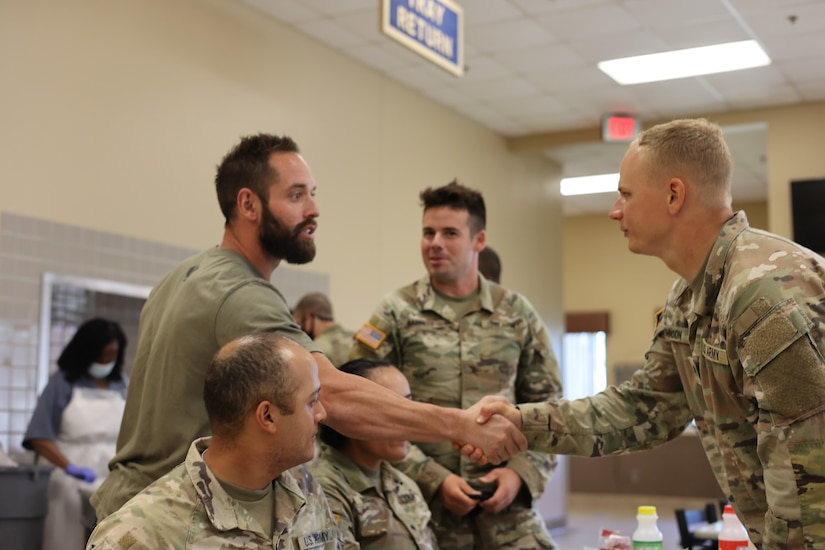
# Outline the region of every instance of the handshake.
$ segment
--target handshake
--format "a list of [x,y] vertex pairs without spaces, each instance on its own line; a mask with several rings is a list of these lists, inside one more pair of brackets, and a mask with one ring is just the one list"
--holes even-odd
[[521,432],[522,423],[520,411],[505,398],[500,396],[486,396],[465,411],[468,420],[475,424],[469,426],[467,430],[461,433],[466,436],[466,440],[454,441],[454,446],[461,451],[461,454],[482,465],[489,463],[498,464],[523,451],[527,450],[527,440]]

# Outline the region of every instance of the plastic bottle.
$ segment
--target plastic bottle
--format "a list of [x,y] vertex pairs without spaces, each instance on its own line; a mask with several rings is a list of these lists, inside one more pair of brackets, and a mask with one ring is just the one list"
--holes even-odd
[[723,526],[718,538],[719,544],[719,550],[737,550],[741,549],[746,550],[749,544],[749,538],[746,530],[736,515],[731,505],[725,505],[723,513]]
[[658,516],[655,506],[639,506],[637,513],[637,527],[632,536],[633,546],[633,550],[654,550],[661,550],[663,547],[663,536],[657,525]]

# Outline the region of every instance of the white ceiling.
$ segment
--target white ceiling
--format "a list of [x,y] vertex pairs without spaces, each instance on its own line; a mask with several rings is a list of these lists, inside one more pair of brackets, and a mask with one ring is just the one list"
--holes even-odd
[[[512,137],[598,127],[602,116],[612,112],[628,113],[651,120],[825,100],[825,0],[461,0],[465,21],[465,75],[459,79],[383,35],[379,29],[379,0],[242,0],[247,4],[280,20],[507,137]],[[715,75],[621,87],[596,68],[600,60],[756,38],[773,61],[769,66]],[[725,128],[735,161],[734,199],[740,201],[766,198],[765,140],[764,126]],[[546,150],[545,154],[561,164],[565,176],[616,172],[627,145],[594,143]],[[605,211],[615,198],[615,193],[564,198],[564,213],[570,215]]]

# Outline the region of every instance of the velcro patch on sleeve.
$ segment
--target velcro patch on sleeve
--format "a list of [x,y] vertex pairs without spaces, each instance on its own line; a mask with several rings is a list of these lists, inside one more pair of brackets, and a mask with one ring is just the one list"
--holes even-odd
[[809,331],[812,324],[799,309],[793,300],[787,300],[769,309],[743,335],[743,345],[749,360],[744,366],[752,377],[770,361],[785,350],[800,337]]
[[761,390],[760,406],[774,413],[774,421],[778,423],[788,423],[807,416],[812,411],[819,410],[825,400],[825,367],[808,334],[813,323],[793,300],[789,299],[779,303],[765,311],[764,306],[752,312],[757,319],[747,330],[743,336],[742,364],[748,375],[755,378]]
[[386,334],[369,323],[365,323],[359,331],[355,334],[355,339],[374,350],[376,350],[386,338]]

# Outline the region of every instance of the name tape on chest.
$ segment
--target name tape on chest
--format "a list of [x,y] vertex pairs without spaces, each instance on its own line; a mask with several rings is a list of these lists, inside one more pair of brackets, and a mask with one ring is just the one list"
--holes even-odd
[[300,535],[298,538],[299,546],[301,550],[317,547],[329,542],[334,542],[337,538],[337,531],[334,529],[326,529],[324,530],[315,532],[304,535]]
[[689,336],[687,328],[675,327],[664,327],[661,332],[662,336],[670,340],[685,344],[689,343]]
[[374,350],[377,349],[386,338],[386,334],[369,323],[365,323],[355,335],[355,339]]
[[721,364],[728,364],[728,360],[726,352],[724,349],[710,345],[706,341],[702,341],[702,355],[710,361]]
[[416,499],[415,494],[411,493],[407,493],[403,494],[399,494],[397,498],[399,503],[403,505],[409,504],[415,501]]

